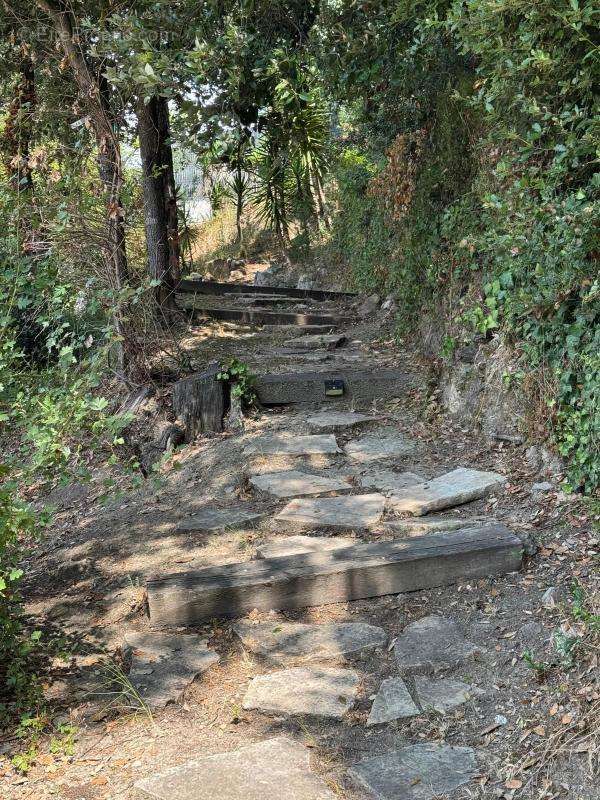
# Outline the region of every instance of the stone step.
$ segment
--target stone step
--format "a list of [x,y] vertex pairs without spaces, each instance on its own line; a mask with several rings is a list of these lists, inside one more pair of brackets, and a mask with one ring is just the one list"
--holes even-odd
[[243,701],[243,709],[248,710],[257,710],[265,714],[306,715],[327,718],[340,719],[354,706],[360,682],[359,674],[351,670],[331,667],[295,667],[255,677],[251,681]]
[[279,522],[297,528],[305,529],[327,527],[348,530],[368,529],[375,526],[382,519],[385,506],[385,498],[381,493],[366,494],[314,499],[306,498],[297,498],[289,502],[274,518]]
[[414,681],[414,689],[412,695],[404,679],[392,677],[383,681],[373,703],[367,722],[367,726],[383,724],[393,720],[407,718],[427,713],[446,714],[482,692],[460,681],[448,678],[434,680],[426,676],[417,676]]
[[150,622],[156,626],[187,626],[216,617],[240,617],[253,610],[290,609],[348,601],[451,584],[461,580],[471,580],[518,570],[522,560],[522,542],[504,525],[491,525],[447,533],[433,533],[400,541],[364,544],[319,554],[300,554],[282,558],[250,561],[159,577],[146,581]]
[[384,647],[388,636],[382,628],[364,623],[344,623],[314,624],[270,622],[258,623],[243,621],[233,626],[234,631],[241,641],[245,649],[254,655],[274,664],[283,664],[291,662],[303,662],[346,658],[371,650]]
[[345,446],[345,451],[350,460],[359,463],[379,462],[392,459],[396,460],[412,454],[417,450],[418,443],[401,435],[385,435],[373,433],[352,441]]
[[129,677],[131,684],[146,707],[151,710],[163,709],[168,703],[178,701],[186,688],[197,675],[205,671],[213,664],[219,661],[219,655],[207,647],[207,639],[196,635],[174,635],[170,634],[130,632],[126,634],[123,649],[124,653],[131,654],[131,666]]
[[248,481],[254,489],[278,498],[302,497],[314,495],[321,495],[335,492],[340,493],[348,492],[353,488],[349,477],[337,478],[331,478],[302,472],[298,470],[288,470],[279,472],[272,472],[251,476]]
[[331,328],[352,323],[352,319],[348,317],[314,313],[303,313],[280,311],[271,311],[258,308],[228,307],[211,307],[193,299],[180,302],[181,307],[192,313],[194,317],[203,317],[253,326],[272,325],[292,325],[304,328],[315,325],[325,325]]
[[336,797],[323,780],[311,772],[309,750],[300,744],[284,737],[277,737],[253,744],[231,752],[205,756],[149,777],[137,782],[134,786],[136,800],[265,800],[280,797],[284,788],[286,797],[295,800],[336,800]]
[[254,386],[259,401],[264,406],[279,405],[312,404],[332,401],[349,400],[365,402],[376,400],[384,401],[402,395],[412,384],[411,378],[403,371],[394,369],[368,370],[344,370],[340,371],[300,372],[262,375],[256,378]]
[[454,620],[436,615],[430,615],[408,625],[395,642],[394,651],[399,670],[404,674],[418,674],[430,672],[436,672],[454,667],[481,656],[485,653],[484,648],[465,639],[459,627]]
[[470,782],[479,771],[475,752],[472,748],[437,744],[424,743],[404,746],[400,749],[365,759],[352,767],[349,771],[350,776],[376,800],[433,800],[433,798],[445,797],[463,784]]
[[261,456],[269,455],[276,456],[314,455],[321,454],[325,455],[341,453],[334,436],[330,434],[297,436],[287,433],[267,433],[256,438],[244,448],[244,455]]
[[459,505],[485,497],[505,484],[507,478],[497,473],[489,472],[466,468],[459,468],[429,481],[394,492],[390,498],[390,504],[397,513],[408,513],[417,516]]
[[338,348],[345,344],[347,340],[346,336],[339,334],[312,334],[284,341],[284,347],[295,351],[314,350],[320,349],[331,350]]
[[339,301],[346,301],[354,299],[358,296],[352,293],[332,291],[319,289],[300,289],[288,287],[281,287],[257,286],[252,284],[234,283],[226,283],[211,281],[188,280],[184,279],[177,285],[177,292],[204,295],[227,295],[234,294],[285,296],[320,301],[324,300]]

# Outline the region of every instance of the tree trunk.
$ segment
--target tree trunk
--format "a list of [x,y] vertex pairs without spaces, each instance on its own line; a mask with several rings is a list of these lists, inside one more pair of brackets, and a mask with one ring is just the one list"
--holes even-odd
[[[51,20],[67,62],[71,70],[82,100],[89,113],[97,143],[99,175],[104,188],[106,208],[106,246],[109,283],[118,297],[128,279],[124,212],[121,200],[123,182],[122,165],[118,129],[112,107],[109,85],[99,69],[93,70],[79,47],[74,34],[74,11],[65,9],[51,0],[35,0],[36,4]],[[113,349],[113,366],[120,380],[127,382],[130,369],[129,357],[133,344],[121,298],[115,301],[114,319],[116,339]]]
[[180,258],[176,192],[173,169],[172,153],[169,138],[168,105],[166,99],[154,96],[146,103],[141,99],[138,106],[138,133],[142,163],[146,237],[149,277],[158,282],[155,291],[155,298],[158,312],[168,322],[175,309],[175,288],[180,276],[179,265]]

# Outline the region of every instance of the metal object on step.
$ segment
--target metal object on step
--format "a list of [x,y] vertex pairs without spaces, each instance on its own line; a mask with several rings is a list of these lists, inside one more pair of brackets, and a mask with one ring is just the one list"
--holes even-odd
[[343,396],[344,392],[344,383],[342,379],[326,379],[324,383],[325,383],[325,395],[331,397]]

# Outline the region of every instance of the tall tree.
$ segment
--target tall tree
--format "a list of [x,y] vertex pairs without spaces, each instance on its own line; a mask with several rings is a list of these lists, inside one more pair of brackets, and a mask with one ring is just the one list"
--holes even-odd
[[[34,0],[37,6],[51,22],[66,62],[78,87],[81,100],[88,114],[96,138],[99,175],[104,188],[106,209],[106,248],[110,283],[116,294],[121,293],[128,280],[128,271],[125,230],[125,218],[122,197],[124,179],[119,136],[119,123],[117,115],[113,112],[111,89],[100,63],[96,63],[80,49],[76,32],[76,20],[72,7],[66,8],[48,0]],[[128,339],[123,309],[117,304],[114,317],[118,340],[115,347],[117,373],[122,379],[126,379],[128,366],[127,359]]]

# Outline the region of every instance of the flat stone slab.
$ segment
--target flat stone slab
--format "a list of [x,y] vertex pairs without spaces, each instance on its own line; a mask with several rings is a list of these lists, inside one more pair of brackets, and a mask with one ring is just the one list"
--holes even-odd
[[168,703],[178,701],[186,688],[198,675],[220,660],[219,655],[207,647],[207,639],[196,635],[181,635],[131,632],[125,635],[124,650],[131,652],[132,658],[129,680],[145,705],[151,710],[163,709]]
[[244,453],[248,455],[300,455],[323,454],[333,454],[341,452],[333,435],[318,435],[296,436],[280,433],[274,433],[259,437],[244,449]]
[[307,425],[312,429],[321,432],[338,432],[351,429],[357,426],[371,422],[377,421],[377,417],[356,412],[326,411],[313,414],[307,418]]
[[404,681],[400,678],[390,678],[383,681],[373,703],[367,722],[368,726],[385,723],[397,719],[418,716],[421,712],[412,697]]
[[330,527],[348,529],[363,529],[371,527],[379,522],[383,515],[385,504],[385,498],[382,494],[369,494],[317,499],[296,499],[287,504],[275,517],[277,521],[290,523],[303,527]]
[[347,336],[340,334],[311,334],[287,340],[283,343],[286,348],[295,349],[307,349],[311,350],[318,349],[324,349],[331,350],[343,346],[347,341]]
[[458,468],[430,481],[395,492],[391,497],[391,503],[395,511],[420,516],[428,513],[463,504],[486,496],[505,483],[506,478],[498,473],[488,472],[465,468]]
[[385,523],[386,528],[407,535],[421,535],[431,532],[460,530],[484,524],[496,524],[497,520],[493,519],[471,518],[458,519],[454,518],[421,518],[417,519],[412,519],[390,520]]
[[345,452],[351,460],[361,463],[365,463],[406,456],[415,452],[416,443],[402,436],[378,436],[374,434],[370,434],[345,445]]
[[456,666],[486,652],[483,648],[465,639],[458,626],[453,620],[432,614],[408,625],[397,639],[394,650],[397,663],[403,673],[435,672]]
[[344,537],[333,537],[298,535],[295,536],[282,537],[258,547],[256,553],[258,558],[266,559],[279,558],[302,553],[320,553],[354,546],[359,542],[355,539]]
[[233,626],[233,630],[247,650],[260,657],[276,663],[285,663],[293,660],[301,662],[341,658],[384,646],[388,636],[382,628],[363,623],[304,624],[271,622],[255,624],[248,622],[241,622]]
[[214,531],[231,530],[252,526],[265,516],[265,512],[257,512],[245,507],[238,507],[231,508],[207,508],[195,515],[181,520],[176,527],[176,532]]
[[309,751],[298,743],[284,737],[277,737],[244,747],[236,751],[203,757],[137,782],[134,787],[140,800],[263,800],[280,797],[284,786],[286,796],[293,800],[335,800],[335,796],[322,779],[311,772]]
[[415,676],[415,691],[420,706],[425,712],[433,711],[441,714],[445,714],[466,702],[480,692],[460,681],[448,678],[433,680],[426,676]]
[[306,473],[296,470],[286,470],[286,471],[267,473],[251,476],[249,482],[255,489],[279,498],[286,498],[325,494],[333,492],[346,492],[351,490],[352,486],[349,478],[330,478],[318,475]]
[[351,670],[336,668],[316,667],[312,668],[296,667],[253,678],[244,697],[243,706],[244,710],[257,710],[267,714],[302,715],[340,719],[354,706],[360,680],[359,675]]
[[366,473],[360,476],[359,480],[362,487],[367,490],[376,490],[387,494],[393,492],[409,487],[423,483],[424,478],[412,472],[396,472],[392,470],[374,470]]
[[466,702],[480,691],[462,682],[451,679],[433,680],[426,676],[416,676],[412,694],[402,678],[390,678],[383,681],[373,703],[367,723],[368,726],[385,723],[397,719],[407,718],[429,712],[445,714]]
[[353,766],[349,771],[350,776],[369,792],[377,800],[430,800],[435,797],[444,796],[471,780],[478,772],[477,760],[473,748],[433,744],[415,744],[382,755],[366,759]]

